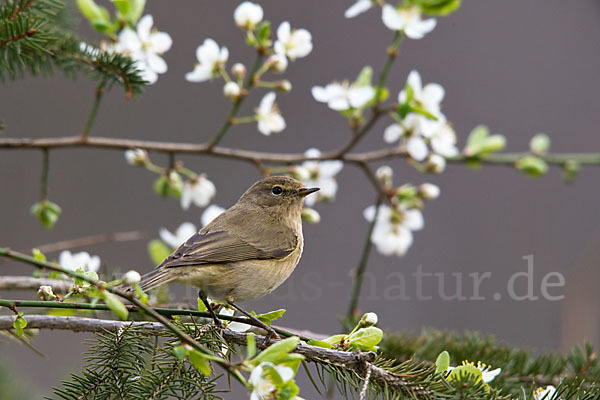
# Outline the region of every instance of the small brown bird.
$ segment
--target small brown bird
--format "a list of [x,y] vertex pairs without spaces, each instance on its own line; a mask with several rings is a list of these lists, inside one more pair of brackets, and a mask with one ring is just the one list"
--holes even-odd
[[[143,290],[148,290],[169,282],[175,282],[193,285],[199,288],[199,294],[217,324],[219,320],[206,300],[207,296],[215,300],[226,302],[253,320],[260,322],[238,306],[234,302],[258,298],[269,294],[288,278],[300,260],[303,248],[303,239],[301,214],[304,197],[319,190],[319,188],[307,188],[297,180],[281,176],[271,176],[256,182],[242,195],[236,204],[221,214],[178,248],[154,270],[143,276],[140,285]],[[271,336],[275,331],[261,323]]]

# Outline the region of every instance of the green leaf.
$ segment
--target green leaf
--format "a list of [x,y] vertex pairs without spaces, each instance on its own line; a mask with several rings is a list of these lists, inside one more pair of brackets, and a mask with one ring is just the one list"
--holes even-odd
[[113,25],[111,21],[110,15],[107,9],[101,6],[99,6],[92,0],[77,0],[77,4],[81,12],[84,16],[98,32],[105,33],[109,34],[109,35],[113,33]]
[[180,360],[183,360],[186,356],[186,350],[184,346],[182,345],[177,346],[173,347],[173,352],[176,357]]
[[112,0],[112,2],[119,13],[124,16],[128,14],[129,10],[130,3],[129,0]]
[[437,373],[441,373],[447,371],[450,364],[450,357],[448,351],[444,351],[440,353],[436,359],[435,363],[436,367],[436,371]]
[[148,296],[142,289],[139,284],[140,283],[136,283],[135,286],[135,291],[137,296],[144,305],[148,305]]
[[47,259],[46,257],[39,249],[36,248],[32,249],[32,253],[35,260],[45,262],[47,261]]
[[109,292],[104,291],[101,296],[104,301],[109,308],[122,320],[126,320],[128,316],[128,311],[125,305],[121,301],[118,297]]
[[149,255],[153,263],[156,265],[160,264],[162,261],[170,255],[172,251],[165,243],[158,239],[154,239],[148,243],[148,249]]
[[[331,344],[327,342],[319,340],[312,339],[308,341],[307,344],[310,345],[318,347],[331,349],[335,347]],[[342,337],[345,335],[341,335]]]
[[272,311],[264,314],[256,315],[255,313],[251,313],[262,322],[269,326],[270,326],[272,321],[276,320],[283,316],[283,314],[287,311],[284,309],[280,309],[278,310]]
[[373,68],[370,66],[365,66],[360,72],[357,78],[354,83],[354,86],[358,87],[365,86],[371,86],[372,79],[373,73]]
[[371,326],[372,327],[362,328],[358,330],[348,337],[348,342],[352,345],[362,350],[367,351],[374,351],[376,350],[375,346],[380,343],[383,337],[383,331],[377,327]]
[[47,200],[43,200],[38,203],[34,204],[31,209],[31,213],[36,216],[42,225],[48,229],[51,229],[55,224],[57,222],[61,212],[61,208],[57,205]]
[[208,310],[206,306],[200,297],[198,297],[197,300],[197,307],[198,311],[203,312]]
[[256,346],[255,337],[253,333],[249,333],[247,336],[247,359],[252,359],[256,354]]
[[411,111],[424,116],[431,120],[433,120],[437,121],[438,119],[437,117],[419,105],[410,105],[409,108],[409,112]]
[[467,141],[467,144],[463,152],[468,157],[478,157],[493,153],[502,150],[506,144],[505,136],[497,134],[489,136],[489,130],[485,125],[481,125],[474,128],[471,132]]
[[18,338],[22,338],[23,333],[23,329],[27,326],[27,322],[24,317],[24,314],[21,312],[19,312],[15,319],[13,323],[13,327],[15,328]]
[[208,376],[211,374],[211,369],[207,359],[204,354],[196,350],[191,350],[188,355],[193,366],[200,371],[203,375]]
[[346,335],[344,334],[338,334],[329,337],[325,339],[323,339],[323,342],[327,343],[333,346],[337,345],[338,344],[344,339]]
[[536,135],[531,139],[530,144],[530,148],[533,153],[537,155],[543,155],[547,153],[550,148],[551,142],[550,138],[545,134],[541,133]]
[[299,338],[294,336],[280,341],[271,345],[253,359],[253,363],[259,364],[262,362],[271,362],[275,364],[279,363],[280,360],[284,358],[295,348],[299,341]]
[[260,23],[257,28],[257,34],[256,36],[259,44],[265,46],[269,45],[270,27],[270,22],[265,20]]
[[293,380],[290,380],[283,385],[276,393],[276,398],[279,400],[287,400],[300,399],[296,396],[299,392],[299,388]]
[[129,10],[127,17],[129,21],[132,25],[135,25],[142,15],[146,4],[146,0],[129,0],[130,5]]
[[455,11],[459,8],[461,4],[461,0],[417,0],[417,2],[423,11],[425,13],[430,15],[439,16],[445,16]]
[[538,157],[534,156],[525,156],[515,162],[515,167],[527,175],[533,177],[538,177],[543,175],[548,171],[548,166],[546,162],[542,159]]
[[292,369],[296,374],[301,362],[305,360],[305,358],[302,354],[291,353],[287,355],[287,356],[280,360],[279,364],[282,365],[292,368]]

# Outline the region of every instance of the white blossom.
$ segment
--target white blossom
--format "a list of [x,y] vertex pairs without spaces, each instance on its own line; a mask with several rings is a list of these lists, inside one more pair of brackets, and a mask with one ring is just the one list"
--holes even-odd
[[245,77],[246,73],[246,67],[241,63],[236,63],[231,67],[231,71],[234,77],[238,79],[242,79]]
[[[228,329],[232,331],[239,332],[245,332],[251,328],[251,325],[246,324],[233,321],[227,321],[225,323]],[[219,310],[219,315],[226,316],[234,316],[235,312],[235,310],[228,307],[222,307],[220,311]]]
[[258,4],[249,1],[245,1],[235,8],[234,15],[234,19],[237,26],[245,30],[252,30],[262,21],[263,17],[263,11],[262,7]]
[[[501,372],[501,368],[498,368],[491,370],[491,366],[484,363],[478,361],[476,365],[472,362],[468,361],[463,361],[462,365],[472,366],[478,368],[482,373],[482,382],[488,383],[494,380],[497,375]],[[452,371],[455,367],[449,366],[447,372]]]
[[275,365],[269,362],[262,362],[252,370],[249,380],[252,390],[250,400],[265,400],[269,398],[273,398],[273,393],[277,388],[273,382],[271,377],[267,374],[265,370],[272,369],[278,374],[282,382],[285,383],[291,380],[294,376],[294,372],[292,368],[280,365]]
[[368,326],[372,326],[378,323],[378,318],[377,314],[373,312],[368,312],[370,313],[365,313],[361,319],[361,322]]
[[536,400],[551,400],[554,395],[556,391],[556,390],[555,386],[549,385],[544,389],[540,387],[535,390],[534,393],[533,399]]
[[96,255],[92,256],[91,257],[89,253],[85,252],[72,253],[67,250],[63,250],[59,255],[59,263],[63,268],[74,271],[81,268],[85,271],[97,272],[100,268],[101,262],[100,258]]
[[311,52],[313,47],[312,42],[312,35],[305,29],[296,29],[292,31],[288,21],[284,21],[279,26],[277,30],[277,40],[274,45],[275,53],[287,55],[293,62],[297,58],[301,58],[306,56]]
[[[445,116],[441,112],[441,103],[445,95],[445,90],[439,83],[429,83],[423,86],[421,77],[418,71],[412,70],[409,74],[407,80],[406,85],[410,87],[413,93],[412,101],[414,101],[429,113],[436,117],[438,120],[445,120]],[[399,94],[398,99],[399,104],[403,104],[407,101],[408,93],[407,89],[403,89]]]
[[[384,130],[384,140],[389,144],[402,139],[407,152],[415,160],[420,162],[426,159],[431,152],[447,157],[452,157],[458,155],[458,150],[456,146],[456,135],[450,124],[446,121],[446,117],[441,111],[441,103],[445,94],[444,88],[436,83],[429,83],[423,87],[420,74],[415,69],[409,74],[405,88],[398,95],[399,104],[407,103],[414,104],[429,115],[410,111],[401,122],[390,125]],[[412,94],[409,99],[409,90]]]
[[125,158],[128,164],[136,166],[142,166],[147,163],[149,159],[148,154],[145,150],[136,148],[132,150],[125,150]]
[[424,183],[419,186],[418,191],[418,192],[424,199],[431,200],[438,198],[441,192],[440,188],[436,185],[431,183]]
[[439,155],[435,154],[430,154],[426,162],[426,166],[428,170],[434,173],[442,173],[445,169],[446,165],[446,161],[445,158]]
[[278,108],[275,102],[276,96],[275,92],[268,92],[262,99],[256,112],[256,115],[258,123],[258,131],[267,136],[274,132],[276,133],[282,131],[286,126],[285,120],[280,113]]
[[415,39],[420,39],[433,30],[436,25],[436,21],[433,17],[425,20],[422,19],[422,10],[417,6],[410,6],[397,8],[391,5],[387,4],[382,7],[382,19],[385,26],[392,30],[403,31],[408,38]]
[[172,248],[177,248],[197,232],[196,226],[192,223],[188,222],[184,222],[179,226],[174,234],[169,231],[165,228],[161,228],[159,231],[159,235],[162,241]]
[[240,95],[241,91],[240,87],[236,82],[230,81],[225,84],[223,88],[223,93],[226,98],[233,99],[237,98]]
[[314,99],[320,102],[327,103],[330,108],[337,111],[346,110],[350,108],[360,108],[367,104],[372,99],[375,94],[375,89],[371,86],[355,86],[354,84],[350,84],[346,81],[341,83],[335,82],[328,84],[324,87],[318,86],[313,86],[311,90]]
[[185,183],[182,190],[181,197],[181,207],[186,210],[187,210],[192,203],[199,207],[204,207],[208,205],[216,193],[215,185],[203,175],[201,175],[196,178]]
[[142,78],[152,84],[156,82],[159,74],[167,73],[167,65],[161,56],[165,52],[171,48],[172,40],[168,33],[155,31],[153,29],[153,17],[148,14],[141,18],[138,23],[136,32],[129,28],[125,28],[120,32],[117,43],[113,46],[115,51],[130,56],[133,60],[137,62],[136,66],[140,69]]
[[[319,187],[320,191],[315,195],[309,196],[305,198],[304,202],[308,207],[312,207],[317,200],[333,200],[337,191],[337,183],[335,177],[343,167],[343,162],[339,160],[317,161],[309,160],[304,162],[301,166],[296,168],[296,173],[305,179],[300,179],[305,186],[310,187]],[[320,157],[321,153],[317,148],[310,148],[305,152],[305,156],[313,158]]]
[[367,11],[374,6],[374,2],[371,0],[358,0],[344,12],[344,16],[347,18],[353,18]]
[[123,283],[131,286],[136,284],[140,282],[141,280],[141,276],[137,271],[131,270],[129,271],[123,275]]
[[[403,256],[413,243],[412,231],[417,231],[422,229],[424,225],[423,217],[421,211],[417,209],[407,209],[400,206],[393,208],[386,205],[380,205],[372,235],[370,240],[381,254],[388,256],[392,255]],[[376,206],[370,206],[365,209],[363,214],[367,221],[371,222],[375,219],[376,210]]]
[[270,55],[266,62],[270,69],[274,71],[279,73],[283,73],[287,69],[288,63],[287,56],[283,53],[279,53],[277,52],[271,55]]
[[205,209],[201,217],[201,222],[202,226],[206,226],[207,225],[214,219],[226,210],[218,205],[212,204]]
[[53,290],[51,286],[47,285],[41,285],[38,290],[37,295],[40,299],[46,301],[54,300],[58,297],[53,293]]
[[219,46],[212,38],[208,38],[196,49],[196,55],[198,62],[195,66],[193,71],[185,74],[185,79],[191,82],[203,82],[215,77],[224,66],[228,59],[229,53],[226,47],[219,48]]

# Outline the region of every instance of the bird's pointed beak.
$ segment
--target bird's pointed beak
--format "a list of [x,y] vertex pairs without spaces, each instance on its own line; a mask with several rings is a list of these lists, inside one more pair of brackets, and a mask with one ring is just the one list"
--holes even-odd
[[302,188],[298,190],[297,195],[303,197],[320,190],[320,188],[316,187],[312,188]]

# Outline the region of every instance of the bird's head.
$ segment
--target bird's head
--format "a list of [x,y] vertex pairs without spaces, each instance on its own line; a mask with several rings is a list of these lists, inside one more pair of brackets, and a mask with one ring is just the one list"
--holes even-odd
[[283,212],[286,210],[297,212],[299,214],[302,208],[304,197],[319,190],[319,188],[307,188],[300,182],[292,178],[281,176],[270,176],[259,181],[252,185],[241,197],[239,201],[242,203],[247,203],[259,206],[263,208],[272,208],[275,213],[278,208]]

